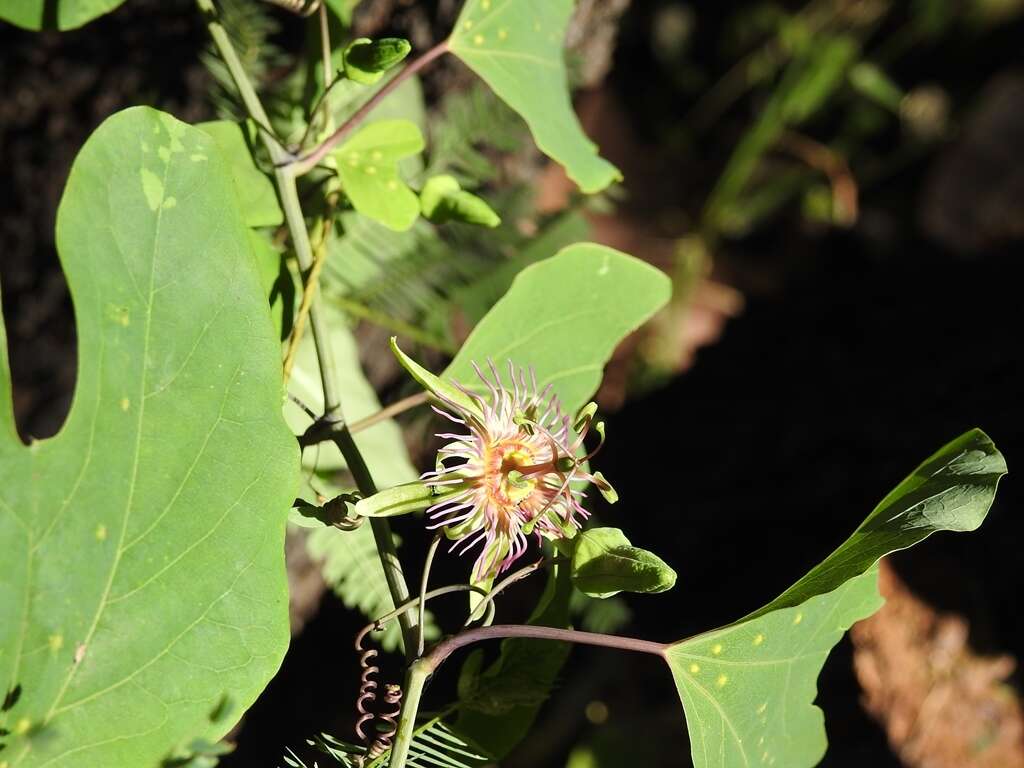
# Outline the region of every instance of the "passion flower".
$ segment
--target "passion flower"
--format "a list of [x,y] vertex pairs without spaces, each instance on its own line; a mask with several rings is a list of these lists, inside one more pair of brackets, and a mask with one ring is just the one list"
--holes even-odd
[[[472,581],[484,584],[509,567],[528,550],[528,535],[551,540],[573,537],[589,514],[581,504],[586,485],[594,484],[612,501],[615,493],[599,473],[590,473],[586,463],[596,451],[581,457],[583,441],[592,423],[596,407],[591,404],[574,420],[565,414],[551,384],[539,390],[535,373],[515,366],[508,362],[507,388],[493,363],[489,362],[490,378],[473,365],[487,392],[486,398],[456,383],[456,389],[430,389],[441,406],[433,409],[465,431],[440,433],[438,437],[450,441],[439,450],[437,468],[421,478],[441,500],[427,508],[430,529],[442,528],[460,554],[479,546]],[[603,424],[594,427],[603,440]]]

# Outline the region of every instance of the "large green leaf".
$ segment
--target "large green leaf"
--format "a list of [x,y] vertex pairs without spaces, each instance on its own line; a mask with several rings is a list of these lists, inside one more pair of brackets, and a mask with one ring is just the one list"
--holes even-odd
[[174,747],[191,738],[219,739],[259,693],[281,662],[288,640],[287,589],[283,558],[284,525],[297,477],[297,449],[279,413],[281,392],[279,350],[227,165],[209,136],[152,109],[136,108],[114,115],[91,136],[74,164],[57,220],[57,242],[75,306],[79,347],[79,372],[73,407],[59,435],[23,446],[12,425],[6,364],[0,373],[0,538],[5,544],[0,566],[0,686],[21,686],[22,696],[0,725],[13,731],[4,754],[12,766],[156,766]]
[[496,94],[525,119],[539,148],[566,168],[567,173],[585,193],[598,192],[621,178],[620,171],[597,154],[597,147],[585,135],[573,110],[562,48],[568,24],[574,8],[574,0],[467,0],[449,40],[449,49],[487,83]]
[[257,140],[256,127],[252,122],[240,123],[227,120],[217,120],[196,125],[214,138],[222,154],[229,164],[245,221],[250,227],[268,227],[280,225],[283,221],[283,216],[273,184],[270,179],[255,163],[252,152]]
[[832,648],[851,624],[874,613],[883,603],[877,592],[877,560],[885,554],[912,546],[936,531],[971,531],[981,525],[993,500],[999,478],[1007,472],[1005,462],[989,438],[979,430],[971,430],[930,457],[882,501],[847,541],[779,598],[730,626],[670,645],[666,655],[687,716],[693,762],[696,768],[746,768],[753,766],[808,768],[817,764],[827,748],[822,711],[812,704],[816,694],[816,678]]
[[32,30],[51,29],[67,30],[79,27],[94,19],[119,7],[125,0],[1,0],[0,5],[0,18],[21,27]]
[[595,244],[577,244],[566,247],[556,255],[522,270],[509,290],[476,327],[443,375],[467,386],[482,387],[472,368],[472,363],[484,364],[490,357],[501,369],[509,359],[519,366],[533,366],[541,387],[552,382],[566,412],[575,412],[598,389],[604,365],[621,339],[639,326],[670,299],[671,283],[662,272],[639,260],[615,250]]

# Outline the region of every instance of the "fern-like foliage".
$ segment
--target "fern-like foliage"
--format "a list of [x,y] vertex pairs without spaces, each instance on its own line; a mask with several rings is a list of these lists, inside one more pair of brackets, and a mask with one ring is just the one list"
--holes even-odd
[[446,173],[456,176],[464,187],[473,188],[497,178],[497,168],[493,160],[483,149],[487,148],[506,156],[518,153],[526,143],[527,128],[519,116],[488,88],[478,83],[466,91],[453,93],[446,97],[442,111],[431,125],[430,155],[427,167],[427,175]]
[[[437,717],[416,728],[406,765],[410,768],[478,768],[488,763],[489,759],[469,744]],[[327,734],[321,734],[306,741],[310,747],[326,756],[331,761],[323,766],[336,765],[346,768],[384,768],[390,764],[390,752],[359,762],[364,753],[363,747],[343,742]],[[292,750],[288,749],[283,761],[288,768],[321,768],[319,762],[308,763]]]

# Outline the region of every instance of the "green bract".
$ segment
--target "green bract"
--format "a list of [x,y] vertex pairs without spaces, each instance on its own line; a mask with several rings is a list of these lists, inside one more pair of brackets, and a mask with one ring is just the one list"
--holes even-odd
[[467,0],[449,40],[449,49],[486,82],[496,94],[524,118],[541,150],[565,167],[567,174],[587,193],[598,192],[621,178],[620,171],[597,154],[597,147],[585,135],[572,108],[562,48],[569,20],[574,8],[574,0]]
[[351,43],[345,50],[343,59],[345,74],[349,79],[365,84],[373,84],[380,80],[384,72],[404,60],[411,50],[409,41],[399,38],[385,38],[377,40],[366,38],[359,38]]
[[19,767],[152,766],[195,738],[215,741],[224,735],[276,671],[288,643],[288,600],[283,555],[284,524],[298,477],[296,444],[280,416],[280,357],[228,166],[210,136],[149,108],[135,108],[110,117],[89,139],[74,164],[58,215],[56,239],[76,310],[79,369],[73,407],[59,435],[23,446],[13,425],[5,347],[0,343],[0,536],[0,687],[21,687],[21,699],[0,720],[0,727],[11,731],[3,757]]
[[632,546],[622,531],[617,528],[593,528],[580,533],[575,539],[575,546],[572,558],[572,579],[575,586],[590,597],[607,598],[624,591],[639,593],[660,593],[672,588],[676,581],[676,572],[656,555],[646,550]]
[[846,542],[780,597],[732,625],[671,645],[665,653],[686,712],[695,768],[737,768],[762,765],[783,768],[811,768],[822,758],[827,745],[821,709],[814,706],[816,679],[830,651],[851,624],[874,613],[883,603],[877,592],[877,562],[880,557],[915,544],[936,531],[971,531],[982,523],[993,500],[998,480],[1007,472],[1003,457],[984,433],[973,429],[932,455],[882,501]]
[[406,370],[436,401],[441,403],[450,402],[466,413],[470,414],[479,420],[483,420],[483,414],[478,404],[461,390],[448,381],[433,374],[404,353],[398,346],[397,337],[392,337],[390,343],[392,350],[399,362]]
[[451,175],[439,175],[428,180],[420,193],[420,200],[422,212],[425,218],[435,223],[441,224],[451,221],[457,221],[494,228],[500,224],[501,219],[486,202],[472,193],[462,190],[458,181]]
[[414,224],[420,213],[419,198],[400,177],[398,164],[401,159],[419,154],[425,148],[421,130],[412,121],[399,120],[379,120],[364,127],[334,152],[342,187],[357,211],[396,231],[406,230]]

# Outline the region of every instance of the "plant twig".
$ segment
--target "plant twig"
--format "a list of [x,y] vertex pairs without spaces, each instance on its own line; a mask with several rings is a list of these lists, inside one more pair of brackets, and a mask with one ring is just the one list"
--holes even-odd
[[317,147],[305,156],[287,162],[294,167],[296,176],[303,175],[315,167],[330,151],[344,140],[384,99],[406,80],[427,66],[448,51],[448,41],[444,40],[408,64],[372,96],[335,131]]
[[[334,440],[341,451],[361,493],[367,496],[377,492],[377,488],[361,454],[344,424],[333,358],[325,326],[320,315],[314,286],[308,316],[318,357],[324,398],[325,418],[337,425]],[[275,167],[275,182],[300,270],[307,276],[313,265],[313,254],[298,195],[293,157],[271,136],[261,131],[261,137]],[[270,126],[270,120],[248,78],[226,31],[219,21],[213,0],[196,0],[198,7],[206,19],[208,30],[228,68],[248,113],[259,124]],[[410,597],[388,522],[381,518],[372,518],[371,526],[393,602],[402,606]],[[408,612],[401,615],[402,636],[407,655],[413,652],[415,638],[415,617]],[[356,115],[348,121],[354,128]]]
[[374,425],[427,402],[428,398],[428,393],[424,391],[404,398],[360,420],[354,422],[349,425],[350,432],[357,433]]
[[333,75],[333,68],[331,58],[331,47],[328,14],[326,4],[322,3],[318,6],[319,15],[319,24],[321,48],[324,87],[325,91],[330,87],[330,81]]
[[493,625],[489,627],[480,627],[462,632],[439,643],[421,660],[433,672],[455,651],[468,645],[485,640],[511,638],[525,638],[551,640],[610,648],[627,651],[646,653],[663,657],[669,644],[635,638],[534,625]]
[[436,588],[427,592],[421,597],[413,598],[403,605],[387,613],[364,626],[356,636],[357,648],[362,638],[373,631],[379,631],[388,623],[409,611],[417,608],[424,603],[438,597],[453,593],[471,591],[482,595],[486,593],[480,586],[468,584],[454,584]]
[[854,226],[858,217],[858,188],[856,180],[845,157],[818,141],[793,131],[788,131],[779,139],[779,147],[795,156],[812,168],[824,174],[829,181],[831,189],[834,209],[832,215],[835,223],[845,227]]

